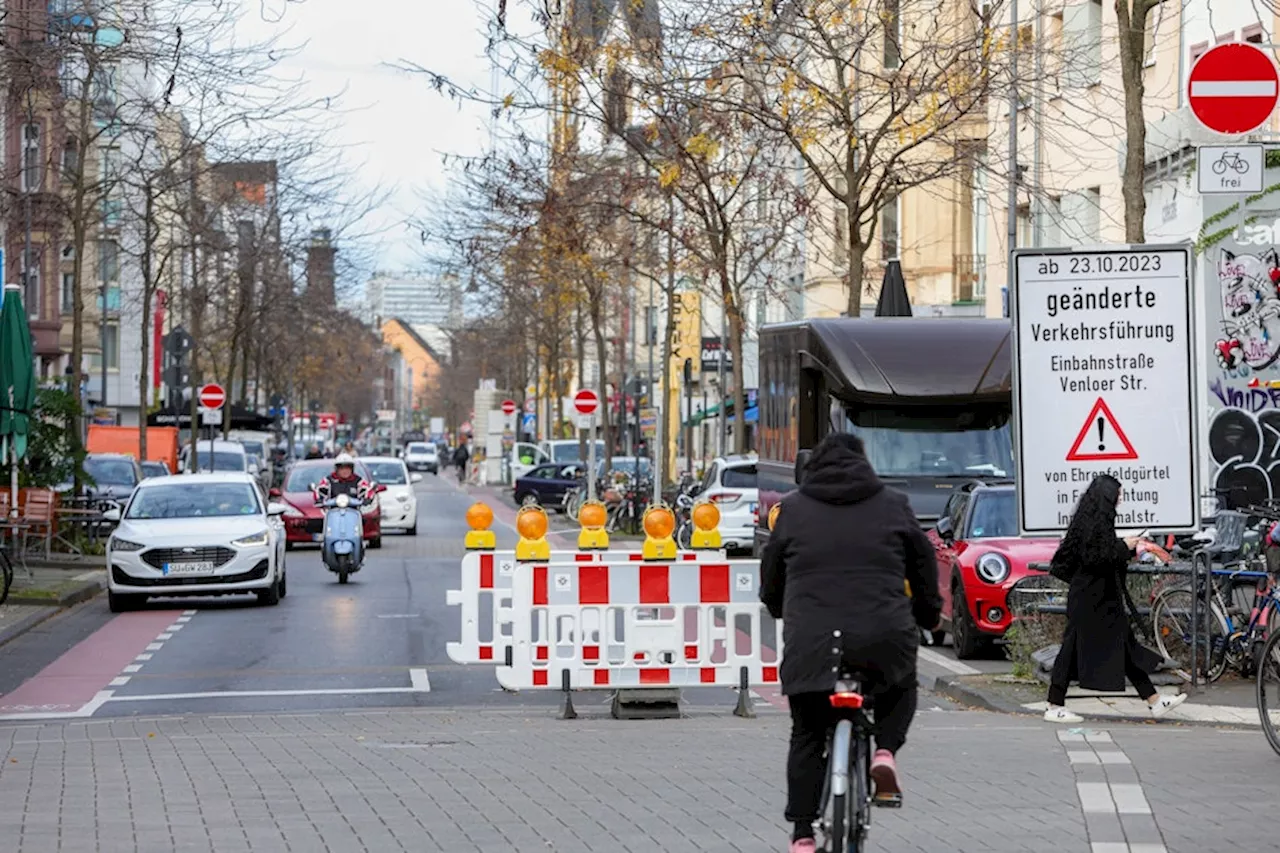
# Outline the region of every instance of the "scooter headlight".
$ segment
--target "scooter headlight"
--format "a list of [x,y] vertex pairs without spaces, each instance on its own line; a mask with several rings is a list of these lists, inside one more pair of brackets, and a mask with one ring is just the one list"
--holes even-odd
[[347,508],[350,504],[350,497],[346,494],[341,494],[336,497],[335,503],[338,508]]

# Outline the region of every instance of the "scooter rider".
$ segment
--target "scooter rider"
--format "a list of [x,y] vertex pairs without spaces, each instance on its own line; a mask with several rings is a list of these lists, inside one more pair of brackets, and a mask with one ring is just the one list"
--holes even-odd
[[351,495],[360,505],[368,501],[373,485],[355,474],[355,458],[345,452],[338,455],[334,461],[334,471],[323,479],[315,488],[316,502],[321,503],[330,498],[343,494]]

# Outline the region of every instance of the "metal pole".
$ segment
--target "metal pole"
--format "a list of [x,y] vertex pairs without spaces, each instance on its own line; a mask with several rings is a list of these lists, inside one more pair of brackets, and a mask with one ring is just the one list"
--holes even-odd
[[[649,408],[658,413],[654,364],[654,348],[656,344],[656,312],[654,304],[654,278],[650,275],[649,282],[648,307],[645,319],[646,326],[645,337],[648,353],[648,392]],[[652,501],[655,505],[660,501],[662,486],[661,470],[658,461],[661,449],[661,417],[656,419],[654,440],[650,445],[650,453],[653,494]]]
[[693,444],[692,407],[693,398],[692,379],[692,360],[687,358],[685,362],[684,381],[686,396],[686,425],[685,429],[686,437],[686,445],[687,467],[689,475],[693,475]]
[[[727,397],[725,379],[725,363],[727,355],[727,306],[722,304],[721,315],[720,347],[718,362],[718,379],[720,395],[720,406],[719,455],[726,455],[726,449],[728,432]],[[742,413],[735,412],[736,416],[741,417]]]
[[594,434],[594,415],[586,420],[590,425],[587,431],[588,455],[588,470],[587,474],[588,490],[588,500],[592,501],[596,500],[596,442]]
[[1042,247],[1044,238],[1043,161],[1041,150],[1044,93],[1043,80],[1044,75],[1042,42],[1043,36],[1043,0],[1036,0],[1035,9],[1035,68],[1034,72],[1035,84],[1032,127],[1033,135],[1033,193],[1031,198],[1033,230],[1033,247]]
[[1017,0],[1011,0],[1011,33],[1013,48],[1011,56],[1011,73],[1009,103],[1009,132],[1008,143],[1009,151],[1007,213],[1008,243],[1007,262],[1007,284],[1009,297],[1012,298],[1014,285],[1014,266],[1012,253],[1017,246],[1017,226],[1018,222],[1017,199],[1017,174],[1018,118],[1019,95],[1017,86],[1018,72],[1019,21]]

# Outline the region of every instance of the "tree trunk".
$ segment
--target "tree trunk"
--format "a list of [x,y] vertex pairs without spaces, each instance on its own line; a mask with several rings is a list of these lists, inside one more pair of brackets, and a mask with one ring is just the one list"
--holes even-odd
[[1122,175],[1122,188],[1126,242],[1133,244],[1145,242],[1144,222],[1146,209],[1144,188],[1145,152],[1146,131],[1143,105],[1145,90],[1143,75],[1145,52],[1145,27],[1151,0],[1115,0],[1117,20],[1119,55],[1124,93],[1126,140],[1126,153]]
[[861,316],[863,290],[864,286],[864,268],[865,249],[859,237],[856,235],[851,238],[848,254],[848,272],[847,276],[849,289],[848,316],[856,318]]
[[[604,324],[601,303],[605,300],[602,293],[601,298],[592,302],[591,313],[592,329],[597,351],[596,358],[601,387],[607,384],[603,381],[607,374],[607,353]],[[608,396],[606,390],[602,387],[596,390],[600,398],[600,430],[605,442],[605,468],[607,474],[609,467],[608,461],[612,455],[610,440],[610,417]],[[595,441],[595,435],[588,433],[587,441]],[[588,476],[594,476],[596,472],[588,472]]]

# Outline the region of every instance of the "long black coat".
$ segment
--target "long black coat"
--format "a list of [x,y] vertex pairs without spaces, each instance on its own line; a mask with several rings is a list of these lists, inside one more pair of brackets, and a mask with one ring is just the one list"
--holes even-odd
[[[832,691],[842,659],[879,672],[889,685],[914,680],[920,626],[932,629],[937,623],[941,607],[935,554],[904,495],[885,487],[864,457],[839,447],[811,461],[802,489],[785,498],[762,561],[761,599],[773,616],[784,620],[784,650],[780,672],[783,694]],[[909,579],[913,597],[908,599],[903,583]]]
[[1061,546],[1053,557],[1053,563],[1074,568],[1067,599],[1067,624],[1055,668],[1055,675],[1065,682],[1075,678],[1083,688],[1117,693],[1125,689],[1125,659],[1127,655],[1147,673],[1155,672],[1162,662],[1161,657],[1138,643],[1126,615],[1123,594],[1130,552],[1122,540],[1116,539],[1114,551],[1108,560],[1097,562],[1087,562],[1069,545]]

